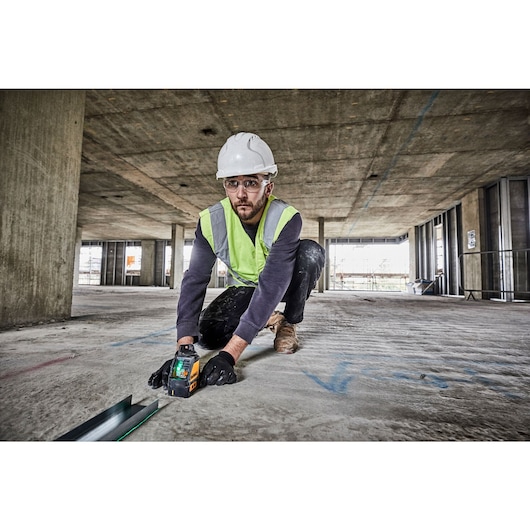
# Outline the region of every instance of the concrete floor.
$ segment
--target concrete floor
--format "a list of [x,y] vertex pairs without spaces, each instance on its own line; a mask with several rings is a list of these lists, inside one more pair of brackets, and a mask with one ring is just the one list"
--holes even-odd
[[[124,441],[367,441],[530,440],[530,304],[476,301],[398,293],[356,292],[315,292],[307,302],[305,320],[299,327],[301,349],[293,355],[279,355],[272,350],[273,333],[263,330],[238,363],[238,384],[201,389],[189,399],[171,398],[161,389],[153,390],[147,385],[148,376],[174,355],[176,292],[165,288],[104,287],[86,286],[74,289],[73,319],[7,330],[0,333],[0,440],[53,440],[131,394],[133,403],[147,405],[158,399],[160,410]],[[222,291],[208,290],[207,302]],[[198,349],[205,361],[214,353]]]

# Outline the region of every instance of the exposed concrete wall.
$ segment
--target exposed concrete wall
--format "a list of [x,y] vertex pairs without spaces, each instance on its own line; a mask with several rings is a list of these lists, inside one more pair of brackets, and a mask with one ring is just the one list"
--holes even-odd
[[85,95],[84,91],[66,90],[2,90],[0,94],[0,200],[1,210],[0,233],[0,327],[71,317],[71,309],[76,237],[76,231]]
[[476,290],[472,295],[478,299],[483,297],[480,291],[482,288],[482,259],[478,253],[485,249],[485,244],[484,193],[482,189],[476,189],[465,196],[462,200],[462,249],[463,253],[477,253],[463,256],[462,272],[464,289],[469,290]]

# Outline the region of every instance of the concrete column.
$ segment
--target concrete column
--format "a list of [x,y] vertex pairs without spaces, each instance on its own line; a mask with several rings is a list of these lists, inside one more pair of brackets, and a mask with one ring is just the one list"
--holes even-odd
[[0,232],[0,327],[65,318],[69,318],[71,314],[77,214],[85,98],[85,91],[69,90],[1,90],[0,95],[0,196],[1,211]]
[[416,243],[416,229],[417,228],[413,227],[408,230],[409,252],[409,282],[414,282],[419,277],[418,268],[417,252]]
[[140,286],[151,286],[155,285],[155,256],[156,254],[155,250],[156,244],[155,240],[142,240],[141,243],[142,250],[141,263],[140,278],[139,282]]
[[80,255],[82,244],[82,228],[77,226],[76,233],[75,252],[74,259],[73,282],[73,286],[74,288],[78,286],[79,282]]
[[330,239],[326,240],[325,250],[326,254],[326,260],[324,268],[324,288],[325,290],[329,290],[330,286],[330,263],[328,258],[330,251],[330,245],[329,240]]
[[[324,218],[320,217],[318,218],[319,232],[319,243],[324,249],[325,247],[324,224]],[[324,287],[326,271],[329,269],[325,266],[323,271],[319,279],[318,284],[318,293],[324,293]],[[328,261],[326,257],[326,263]]]
[[[510,198],[509,183],[507,178],[501,178],[499,184],[500,214],[500,251],[508,251],[513,249],[512,238],[511,213]],[[511,302],[514,302],[514,289],[513,252],[502,252],[500,258],[502,274],[501,285],[504,291],[501,294],[501,299]]]
[[176,224],[172,224],[171,246],[172,250],[171,260],[170,289],[180,289],[180,285],[182,281],[183,277],[184,251],[184,227]]
[[[462,280],[463,288],[467,290],[477,289],[472,293],[475,298],[479,299],[483,297],[481,292],[482,286],[483,264],[482,256],[479,253],[486,248],[484,241],[485,237],[484,204],[484,194],[482,189],[477,189],[466,195],[462,200],[462,248],[464,253],[470,253],[463,256],[462,273]],[[465,295],[468,296],[470,292],[465,291]]]

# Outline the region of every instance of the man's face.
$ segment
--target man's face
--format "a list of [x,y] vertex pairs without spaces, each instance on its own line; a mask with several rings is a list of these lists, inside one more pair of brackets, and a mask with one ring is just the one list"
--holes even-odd
[[273,184],[264,179],[265,175],[249,175],[235,177],[225,178],[223,184],[231,203],[233,209],[243,223],[250,224],[256,224],[260,220],[268,198],[272,192]]

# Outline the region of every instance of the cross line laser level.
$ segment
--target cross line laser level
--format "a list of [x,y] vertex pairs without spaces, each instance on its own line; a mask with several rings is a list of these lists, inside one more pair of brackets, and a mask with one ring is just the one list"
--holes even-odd
[[182,397],[186,398],[191,396],[194,391],[198,388],[199,378],[199,356],[195,351],[193,345],[182,345],[179,348],[172,362],[168,379],[168,395],[173,396]]

